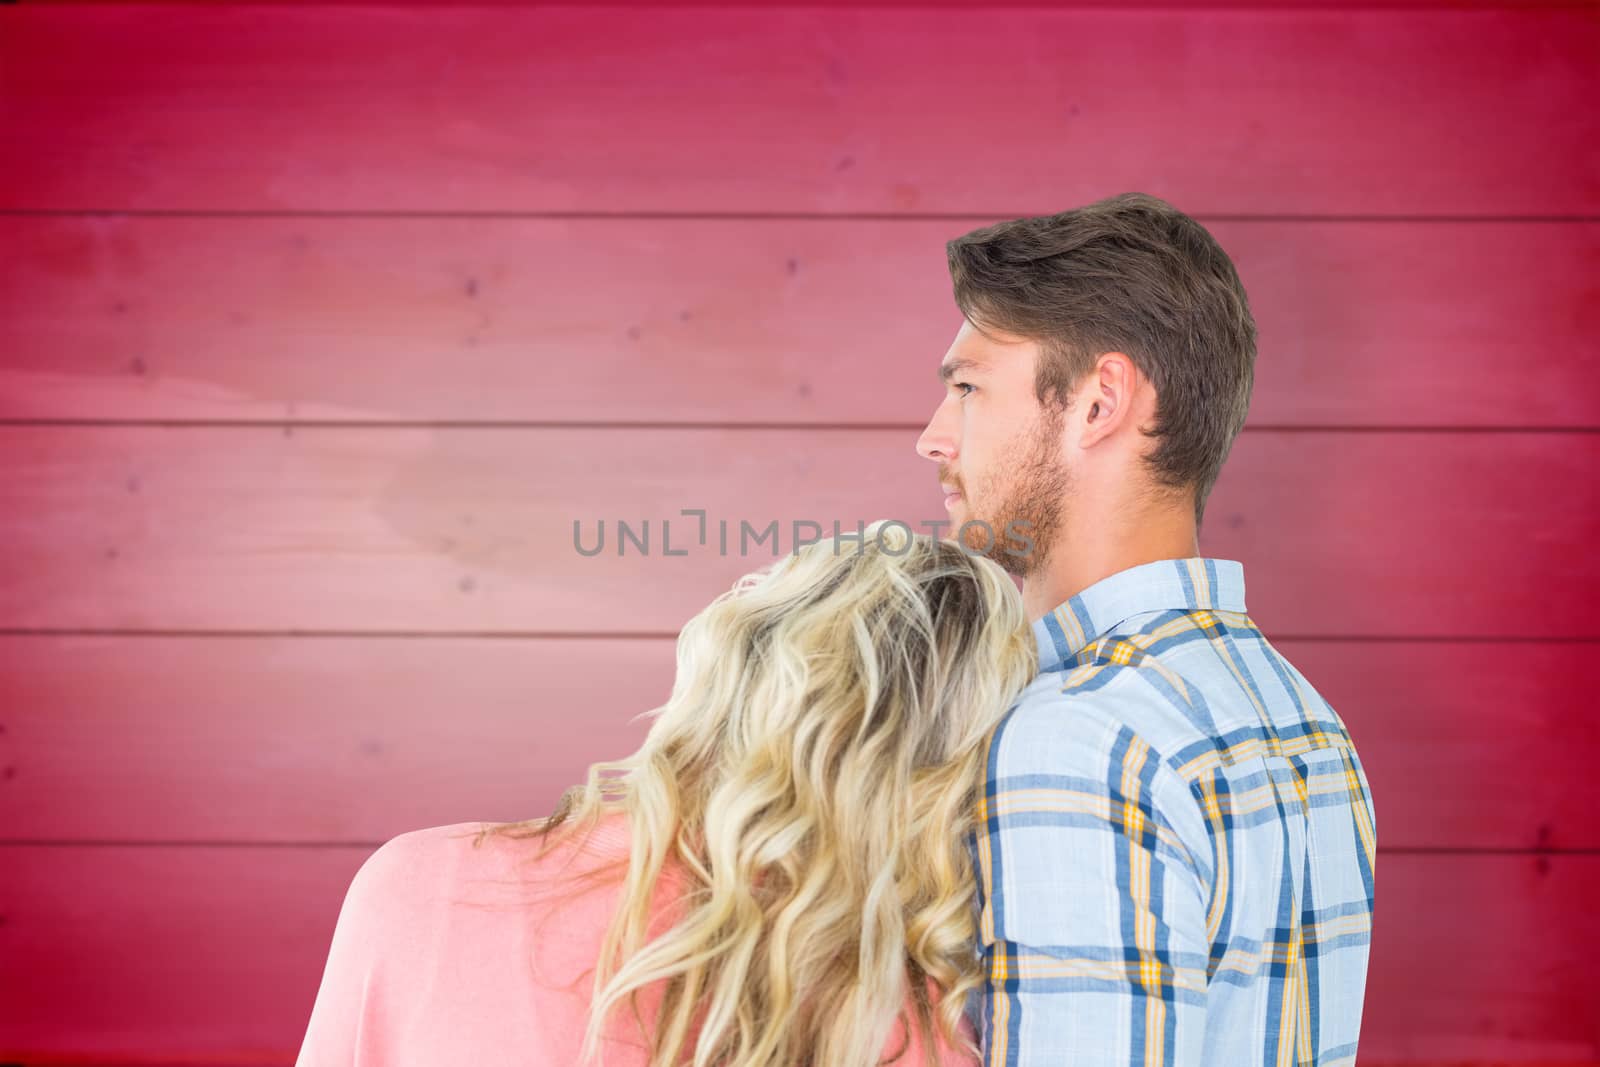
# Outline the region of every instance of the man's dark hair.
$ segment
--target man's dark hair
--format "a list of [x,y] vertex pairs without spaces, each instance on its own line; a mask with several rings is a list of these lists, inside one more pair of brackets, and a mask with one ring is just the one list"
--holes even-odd
[[1062,405],[1104,352],[1123,351],[1152,382],[1157,396],[1156,424],[1148,436],[1160,439],[1147,464],[1157,486],[1194,490],[1196,522],[1203,518],[1205,502],[1247,414],[1252,384],[1257,330],[1233,262],[1204,227],[1160,198],[1132,191],[1055,215],[1021,218],[981,228],[946,244],[956,304],[974,327],[1000,330],[1038,342],[1042,351],[1034,388],[1040,403]]

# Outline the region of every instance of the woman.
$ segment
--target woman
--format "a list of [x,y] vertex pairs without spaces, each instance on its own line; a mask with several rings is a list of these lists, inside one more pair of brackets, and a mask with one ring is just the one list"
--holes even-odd
[[1036,649],[1017,590],[1000,567],[957,546],[880,521],[861,542],[820,541],[741,579],[684,626],[677,643],[677,677],[640,750],[624,760],[596,765],[548,818],[495,825],[462,823],[399,835],[368,858],[349,888],[298,1065],[465,1065],[606,1063],[607,1067],[869,1067],[880,1062],[967,1064],[973,1052],[962,1004],[978,983],[969,841],[986,735],[1035,671]]

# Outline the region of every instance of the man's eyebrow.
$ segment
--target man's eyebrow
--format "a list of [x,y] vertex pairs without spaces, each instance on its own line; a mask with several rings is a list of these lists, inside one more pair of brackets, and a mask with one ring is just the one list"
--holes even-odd
[[952,377],[965,372],[982,369],[982,365],[973,359],[958,358],[942,364],[939,373],[940,380],[947,383]]

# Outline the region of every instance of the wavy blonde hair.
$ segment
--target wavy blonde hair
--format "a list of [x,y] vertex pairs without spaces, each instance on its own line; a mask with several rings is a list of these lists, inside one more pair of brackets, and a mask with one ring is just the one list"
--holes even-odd
[[[878,1063],[897,1021],[908,1018],[934,1063],[934,1037],[975,1052],[958,1032],[964,1000],[980,980],[974,921],[975,884],[968,853],[986,736],[1037,668],[1035,644],[1018,591],[999,565],[895,522],[876,522],[861,541],[821,540],[741,579],[692,619],[678,636],[676,682],[638,751],[623,760],[595,764],[548,818],[490,825],[481,832],[554,840],[582,832],[609,812],[626,812],[632,845],[619,903],[597,961],[583,1061],[593,1061],[606,1018],[626,1002],[640,1019],[638,994],[659,982],[663,993],[653,1026],[645,1026],[651,1067],[871,1066]],[[647,942],[656,882],[669,862],[687,875],[677,921]]]

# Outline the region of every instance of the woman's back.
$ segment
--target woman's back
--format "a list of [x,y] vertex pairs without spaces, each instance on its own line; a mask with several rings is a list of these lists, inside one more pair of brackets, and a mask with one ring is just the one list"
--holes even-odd
[[350,886],[300,1061],[301,1067],[580,1064],[584,1051],[598,1051],[609,1067],[707,1061],[731,1067],[870,1067],[927,1062],[906,1029],[943,1034],[939,1063],[963,1063],[963,1000],[982,982],[975,942],[975,882],[966,845],[973,829],[986,737],[1037,668],[1037,646],[1014,582],[996,563],[886,520],[855,544],[817,542],[740,579],[682,627],[673,690],[633,755],[596,763],[548,817],[498,824],[457,823],[399,835],[370,857]]
[[[592,994],[592,971],[620,892],[616,877],[587,881],[586,876],[626,862],[629,846],[626,818],[611,814],[584,838],[560,841],[542,856],[540,841],[487,835],[474,847],[480,823],[460,823],[406,832],[385,843],[361,866],[346,894],[297,1067],[532,1067],[577,1065]],[[639,1067],[649,1061],[644,1041],[627,1010],[610,1018],[601,1054],[606,1067]],[[681,879],[669,869],[656,890],[657,918],[668,920]],[[897,1063],[909,1066],[923,1062],[921,1048],[913,1041]],[[972,1062],[956,1050],[940,1049],[942,1065]],[[641,997],[644,1017],[651,1019],[656,1002],[648,994]],[[903,1031],[897,1027],[884,1056],[900,1049]]]

